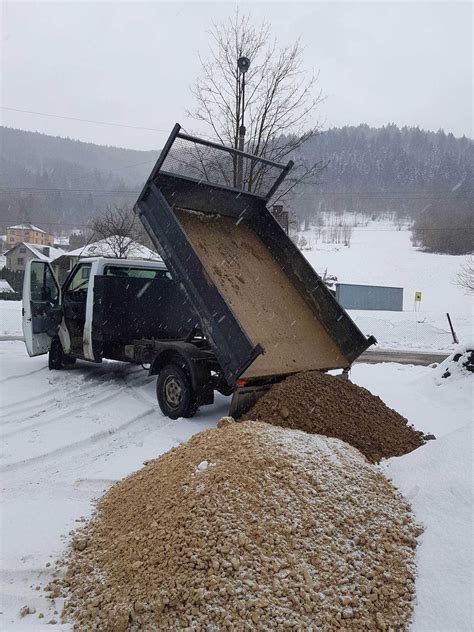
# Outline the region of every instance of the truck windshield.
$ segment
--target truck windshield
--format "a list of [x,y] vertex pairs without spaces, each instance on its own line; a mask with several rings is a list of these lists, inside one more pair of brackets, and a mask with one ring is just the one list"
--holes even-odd
[[128,268],[123,266],[107,266],[104,271],[105,276],[151,279],[151,280],[162,279],[171,281],[171,276],[168,270],[164,269],[158,269],[138,268],[132,267]]

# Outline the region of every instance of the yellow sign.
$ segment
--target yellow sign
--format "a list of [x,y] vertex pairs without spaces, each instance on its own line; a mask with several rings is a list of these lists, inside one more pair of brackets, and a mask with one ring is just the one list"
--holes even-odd
[[422,296],[422,292],[415,292],[415,301],[421,301]]

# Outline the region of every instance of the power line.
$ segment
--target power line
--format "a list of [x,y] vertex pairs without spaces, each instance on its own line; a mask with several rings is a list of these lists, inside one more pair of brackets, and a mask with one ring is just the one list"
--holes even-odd
[[14,112],[30,114],[52,118],[69,120],[108,126],[126,128],[138,130],[157,132],[169,134],[169,130],[140,126],[111,122],[88,119],[55,114],[15,108],[4,106],[0,106],[0,109]]
[[0,186],[0,192],[32,192],[30,191],[39,192],[64,192],[71,193],[118,194],[123,194],[136,195],[141,191],[137,190],[122,190],[88,189],[71,189],[58,187],[56,188],[23,187],[4,187]]
[[[410,199],[414,200],[435,199],[451,199],[453,193],[449,191],[441,191],[423,194],[413,193],[407,193],[399,191],[390,193],[386,192],[317,192],[313,193],[314,197],[330,196],[339,197],[356,197],[360,199],[388,199],[401,200]],[[4,187],[0,185],[0,192],[8,193],[11,192],[55,192],[78,193],[105,194],[118,194],[137,195],[141,190],[100,189],[78,189],[59,187]],[[473,192],[468,190],[466,191],[457,191],[455,195],[469,195]]]
[[156,159],[152,160],[143,161],[138,163],[137,163],[126,165],[107,170],[108,171],[110,172],[117,171],[125,169],[130,169],[139,166],[147,165],[151,165],[156,163]]
[[[369,228],[362,226],[354,226],[346,224],[341,226],[337,225],[324,224],[326,225],[312,229],[322,231],[334,228],[349,228],[353,231],[374,232],[398,232],[411,231],[411,227],[408,226],[401,230],[395,227],[393,228]],[[85,228],[91,226],[87,223],[52,222],[46,221],[43,219],[28,218],[27,222],[32,223],[40,223],[46,226],[66,226],[80,228]],[[446,230],[446,227],[425,227],[417,229],[421,231],[424,230],[428,231],[437,230]],[[449,230],[468,230],[473,228],[472,224],[467,226],[455,227],[449,227]],[[0,218],[1,223],[17,222],[19,218]]]

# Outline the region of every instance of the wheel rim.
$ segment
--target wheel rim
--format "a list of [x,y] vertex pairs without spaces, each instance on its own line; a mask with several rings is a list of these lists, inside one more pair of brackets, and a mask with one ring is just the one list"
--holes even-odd
[[182,385],[180,381],[174,376],[169,376],[165,381],[164,388],[164,392],[166,400],[170,407],[177,408],[182,401],[183,391]]

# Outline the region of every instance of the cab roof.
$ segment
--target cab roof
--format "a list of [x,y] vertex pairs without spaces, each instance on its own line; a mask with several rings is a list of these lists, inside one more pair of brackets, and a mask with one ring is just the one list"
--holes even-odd
[[124,267],[158,269],[167,269],[163,261],[153,260],[155,261],[132,259],[125,259],[102,257],[86,257],[78,260],[76,265],[84,263],[92,263],[97,262],[102,263],[105,265],[112,265],[118,267]]

